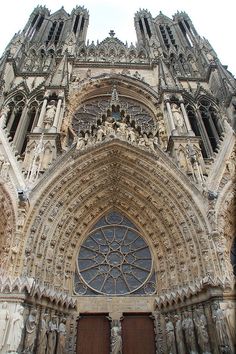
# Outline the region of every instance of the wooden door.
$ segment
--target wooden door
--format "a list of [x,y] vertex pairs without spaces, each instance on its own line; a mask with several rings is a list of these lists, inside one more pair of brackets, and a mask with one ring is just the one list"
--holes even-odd
[[110,354],[110,323],[106,316],[107,315],[82,315],[78,322],[77,339],[77,346],[76,353],[79,354]]
[[155,345],[155,341],[154,326],[153,321],[148,314],[143,314],[145,315],[139,314],[135,315],[127,314],[122,321],[122,334],[123,350],[123,354],[156,354]]

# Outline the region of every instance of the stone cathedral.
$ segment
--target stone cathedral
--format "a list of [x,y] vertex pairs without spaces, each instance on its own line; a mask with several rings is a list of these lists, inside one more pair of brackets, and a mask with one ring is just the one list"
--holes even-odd
[[128,45],[117,38],[113,28],[102,42],[88,42],[86,37],[90,16],[86,8],[78,6],[68,14],[63,7],[53,14],[45,7],[37,6],[23,30],[14,35],[0,60],[0,353],[47,354],[235,354],[236,340],[235,314],[236,304],[235,290],[236,260],[235,174],[236,80],[221,62],[209,42],[198,34],[186,12],[177,12],[172,19],[160,13],[154,18],[148,10],[139,10],[134,17],[137,43]]

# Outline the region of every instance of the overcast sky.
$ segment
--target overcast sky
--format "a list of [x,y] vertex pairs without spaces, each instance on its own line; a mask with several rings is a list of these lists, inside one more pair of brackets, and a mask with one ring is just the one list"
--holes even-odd
[[209,0],[140,0],[85,0],[81,1],[77,0],[8,0],[0,0],[0,53],[2,53],[13,35],[24,27],[30,14],[37,5],[46,5],[48,9],[55,13],[62,5],[69,14],[76,5],[83,5],[89,10],[90,18],[87,39],[96,41],[97,39],[102,40],[106,37],[112,28],[115,32],[117,37],[122,41],[135,42],[136,38],[134,27],[133,19],[135,12],[142,8],[148,9],[154,18],[161,11],[167,16],[172,17],[177,10],[187,12],[200,35],[208,39],[224,65],[228,65],[229,70],[236,76],[236,49],[235,30],[236,0],[230,0],[219,1]]

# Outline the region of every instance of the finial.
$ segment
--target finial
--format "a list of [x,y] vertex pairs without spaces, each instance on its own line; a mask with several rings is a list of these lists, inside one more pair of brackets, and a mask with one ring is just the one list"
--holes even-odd
[[115,34],[114,30],[110,30],[109,35],[111,36],[109,37],[114,37],[115,35]]

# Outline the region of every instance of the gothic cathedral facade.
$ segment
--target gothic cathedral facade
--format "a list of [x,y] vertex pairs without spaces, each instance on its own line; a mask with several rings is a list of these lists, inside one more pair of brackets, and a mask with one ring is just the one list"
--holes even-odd
[[199,35],[186,12],[177,12],[172,19],[161,13],[154,18],[148,10],[138,10],[134,19],[138,43],[129,45],[119,40],[112,29],[102,42],[87,42],[86,37],[89,21],[88,10],[78,5],[69,15],[63,8],[52,14],[46,7],[38,6],[33,12],[23,30],[13,36],[0,61],[0,304],[0,353],[71,354],[207,354],[234,353],[236,343],[235,312],[236,305],[235,290],[236,263],[235,178],[236,80],[219,59],[208,41]]

